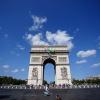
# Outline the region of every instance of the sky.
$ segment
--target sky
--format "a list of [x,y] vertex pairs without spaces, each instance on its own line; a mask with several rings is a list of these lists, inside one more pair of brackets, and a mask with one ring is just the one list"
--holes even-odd
[[[68,45],[68,48],[70,52],[69,59],[70,57],[70,62],[72,78],[78,79],[82,79],[87,77],[90,76],[96,76],[100,75],[100,1],[98,0],[0,0],[0,76],[12,76],[19,79],[27,79],[28,75],[28,70],[30,55],[29,53],[32,46],[37,45]],[[45,70],[45,79],[49,81],[49,82],[54,80],[54,66],[51,64],[47,64]],[[49,77],[49,72],[53,73],[52,74],[50,78]]]

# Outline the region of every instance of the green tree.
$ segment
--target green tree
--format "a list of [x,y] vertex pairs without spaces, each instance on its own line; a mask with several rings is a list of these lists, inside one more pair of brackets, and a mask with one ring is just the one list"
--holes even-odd
[[28,83],[24,80],[17,79],[10,77],[4,76],[0,76],[0,85],[5,84],[11,84],[16,85],[25,84]]

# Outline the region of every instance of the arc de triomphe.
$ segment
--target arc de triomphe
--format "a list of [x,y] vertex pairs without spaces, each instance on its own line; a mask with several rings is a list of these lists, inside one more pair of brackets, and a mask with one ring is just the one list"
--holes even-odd
[[62,84],[60,85],[65,84],[72,84],[71,81],[70,65],[69,62],[69,52],[67,46],[34,46],[31,48],[30,57],[29,71],[28,76],[28,85],[41,85],[43,84],[44,76],[44,69],[46,64],[49,63],[53,64],[54,65],[55,73],[55,84],[57,85]]

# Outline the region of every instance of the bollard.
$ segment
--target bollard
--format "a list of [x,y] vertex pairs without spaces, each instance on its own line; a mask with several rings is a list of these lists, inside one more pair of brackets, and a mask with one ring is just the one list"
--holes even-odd
[[82,87],[85,88],[85,85]]
[[78,86],[81,88],[81,85]]
[[17,89],[17,85],[15,88]]
[[75,88],[76,88],[75,84],[74,87]]
[[81,88],[80,85],[77,87]]
[[9,89],[9,85],[7,88]]
[[89,88],[89,85],[87,85],[87,88]]

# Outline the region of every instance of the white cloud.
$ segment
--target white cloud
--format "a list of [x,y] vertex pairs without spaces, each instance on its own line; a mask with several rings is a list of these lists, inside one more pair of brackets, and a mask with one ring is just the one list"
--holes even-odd
[[25,50],[25,47],[21,46],[23,45],[18,44],[17,47],[21,50]]
[[7,65],[3,65],[2,67],[6,69],[7,69],[11,66]]
[[87,62],[87,60],[80,60],[75,63],[79,64],[82,64]]
[[48,22],[47,21],[47,18],[45,17],[40,17],[32,15],[33,16],[31,16],[33,20],[33,24],[29,29],[29,31],[34,31],[42,28],[44,23]]
[[16,69],[12,70],[13,73],[15,73],[19,72],[19,69]]
[[23,67],[21,70],[22,72],[26,70],[24,69]]
[[[36,35],[29,34],[25,34],[24,38],[32,45],[67,45],[68,47],[68,49],[72,49],[74,45],[73,45],[72,41],[73,37],[69,36],[69,34],[65,31],[57,30],[59,31],[57,31],[54,33],[48,31],[46,32],[46,36],[44,36],[43,38],[42,33],[34,34]],[[46,37],[46,38],[44,41],[44,37]],[[48,41],[46,42],[45,40],[46,40]]]
[[46,37],[45,35],[47,42],[45,41],[43,35],[42,37],[42,33],[39,33],[34,35],[30,34],[27,34],[23,37],[32,45],[67,45],[69,49],[72,49],[74,45],[72,42],[73,37],[72,37],[65,31],[58,30],[54,33],[47,31],[46,33]]
[[28,40],[31,45],[48,45],[48,43],[44,41],[43,40],[42,35],[43,34],[39,33],[35,35],[30,34],[26,34],[25,39]]
[[58,30],[54,33],[47,31],[46,33],[46,37],[48,41],[50,44],[59,45],[67,45],[69,49],[72,49],[73,45],[74,46],[72,42],[73,37],[69,36],[69,34],[65,31]]
[[96,63],[91,66],[92,68],[99,67],[100,67],[100,63]]
[[[73,38],[73,37],[70,36],[67,32],[67,31],[58,30],[55,32],[46,31],[45,35],[41,34],[43,33],[38,33],[34,35],[32,34],[25,34],[24,39],[25,39],[32,45],[67,45],[68,47],[68,49],[72,49],[74,45],[72,42]],[[33,24],[29,29],[29,31],[36,31],[42,28],[43,26],[43,24],[47,22],[47,18],[45,17],[40,17],[32,15],[33,16],[31,16],[33,20]],[[79,31],[78,27],[76,30],[77,31]]]
[[96,54],[96,50],[88,50],[86,51],[79,51],[77,54],[78,57],[83,57],[81,58],[92,56]]
[[10,71],[9,72],[15,73],[20,72],[24,72],[26,70],[23,68],[15,68],[15,70],[12,66],[8,65],[2,65],[2,69],[3,67],[5,72],[6,72]]

